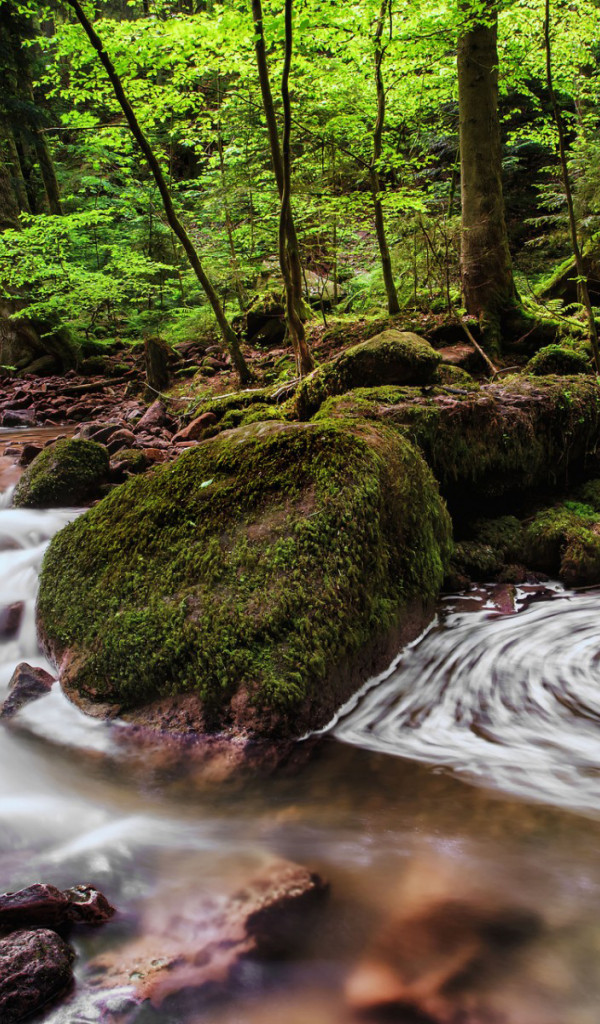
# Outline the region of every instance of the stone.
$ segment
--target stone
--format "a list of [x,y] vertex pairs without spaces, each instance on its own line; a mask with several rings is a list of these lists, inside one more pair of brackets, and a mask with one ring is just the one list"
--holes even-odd
[[55,681],[54,677],[41,668],[32,666],[24,662],[16,667],[9,683],[9,694],[0,711],[0,718],[6,718],[11,717],[27,704],[32,702],[47,694]]
[[168,426],[171,421],[164,404],[160,399],[156,399],[148,408],[136,425],[134,429],[136,433],[150,428]]
[[42,883],[37,883],[14,893],[7,893],[0,895],[0,933],[9,933],[17,929],[47,928],[60,932],[69,931],[73,925],[101,926],[114,916],[115,911],[103,894],[91,886],[81,885],[62,891],[54,886]]
[[204,430],[208,427],[214,425],[217,421],[216,415],[212,412],[205,412],[193,420],[185,427],[175,434],[172,440],[174,444],[184,441],[200,440]]
[[140,1002],[148,1000],[154,1008],[160,1009],[166,1004],[180,1006],[179,999],[191,1007],[229,992],[244,961],[250,957],[279,957],[293,951],[314,920],[314,915],[327,895],[328,887],[319,876],[302,867],[286,861],[272,861],[230,896],[205,895],[199,898],[189,891],[173,895],[167,907],[151,908],[141,926],[141,935],[123,947],[100,954],[90,965],[90,983],[95,989],[132,988]]
[[2,427],[17,427],[34,426],[36,422],[35,411],[31,408],[16,410],[7,410],[2,414],[1,423]]
[[103,484],[107,481],[109,472],[109,457],[106,448],[92,441],[65,438],[44,449],[25,470],[14,492],[13,503],[15,507],[75,507],[99,496]]
[[135,447],[137,443],[136,435],[130,430],[126,428],[122,428],[112,434],[109,439],[106,446],[110,454],[112,455],[122,449]]
[[74,952],[59,935],[47,929],[37,929],[33,931],[19,930],[0,940],[0,1019],[3,1024],[15,1024],[39,1011],[51,1001],[68,990],[73,980],[72,966],[75,956]]
[[24,466],[28,466],[33,460],[43,449],[43,445],[32,443],[25,443],[22,448],[19,460],[19,465]]
[[19,633],[24,611],[24,602],[20,601],[12,604],[0,610],[0,640],[5,640],[14,638]]

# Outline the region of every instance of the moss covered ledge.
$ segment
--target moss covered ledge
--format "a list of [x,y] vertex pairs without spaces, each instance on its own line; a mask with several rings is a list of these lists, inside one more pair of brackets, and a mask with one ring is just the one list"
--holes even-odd
[[[44,644],[60,669],[63,686],[76,700],[129,712],[189,694],[197,703],[193,729],[250,731],[253,735],[290,736],[323,724],[375,666],[394,630],[408,632],[410,615],[435,601],[450,553],[450,521],[434,479],[418,451],[392,428],[337,422],[306,424],[269,422],[224,432],[147,476],[133,478],[57,535],[45,556],[37,613]],[[410,624],[413,635],[424,622]]]

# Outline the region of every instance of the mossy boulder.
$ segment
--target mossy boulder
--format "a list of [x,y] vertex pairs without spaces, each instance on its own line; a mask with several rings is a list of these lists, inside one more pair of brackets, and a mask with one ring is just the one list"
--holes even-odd
[[587,374],[593,372],[588,357],[582,353],[571,349],[565,348],[557,344],[551,344],[540,349],[527,364],[526,371],[536,376],[557,375],[564,376],[576,374]]
[[365,389],[327,400],[317,417],[367,420],[396,428],[420,448],[439,482],[442,491],[455,513],[474,512],[466,503],[487,505],[501,495],[519,495],[539,489],[562,488],[574,474],[586,471],[596,463],[600,422],[600,386],[594,376],[534,377],[515,376],[496,384],[482,386],[478,391],[449,394],[436,389],[424,394],[413,388],[397,388],[389,401],[382,402],[380,389]]
[[269,422],[222,433],[147,476],[134,477],[61,532],[51,542],[42,568],[38,609],[41,634],[67,691],[81,701],[106,703],[126,712],[191,694],[197,702],[194,730],[250,729],[254,735],[300,735],[307,729],[325,724],[337,707],[393,650],[400,638],[424,623],[420,612],[436,598],[450,553],[450,521],[433,476],[418,452],[393,430],[336,423],[302,424]]
[[296,394],[296,407],[299,418],[305,420],[313,416],[328,397],[342,394],[356,388],[383,385],[426,385],[431,383],[441,358],[428,342],[413,333],[394,330],[386,330],[372,338],[348,349],[315,370],[302,381]]
[[435,385],[477,391],[480,386],[466,370],[458,366],[447,363],[443,363],[437,367],[433,377],[433,382]]
[[24,472],[15,490],[13,501],[15,507],[41,508],[50,507],[77,507],[99,496],[109,474],[109,457],[107,449],[96,442],[76,439],[62,439],[47,447],[37,456]]
[[538,512],[527,528],[526,537],[531,564],[559,577],[565,583],[572,586],[600,583],[600,518],[592,507],[577,502],[568,501],[554,507]]

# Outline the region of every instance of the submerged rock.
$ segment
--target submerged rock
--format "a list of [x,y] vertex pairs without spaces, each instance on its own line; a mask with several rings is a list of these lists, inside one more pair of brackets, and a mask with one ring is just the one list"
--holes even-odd
[[83,924],[97,926],[104,924],[114,916],[115,911],[103,894],[91,886],[81,885],[62,891],[51,885],[41,883],[37,883],[17,892],[0,894],[0,933],[9,933],[16,929],[46,928],[61,932],[69,929],[76,924]]
[[75,958],[74,952],[60,936],[50,930],[39,928],[33,931],[25,930],[17,931],[0,940],[0,1019],[3,1024],[15,1024],[40,1010],[49,1002],[67,991],[73,980],[72,964]]
[[24,662],[16,667],[9,682],[9,695],[0,709],[0,718],[6,718],[11,717],[27,704],[38,699],[48,693],[56,680],[53,676],[41,668],[32,666]]
[[374,337],[350,348],[316,369],[301,382],[296,395],[296,406],[300,419],[308,419],[316,413],[325,399],[358,388],[383,385],[423,385],[432,383],[437,366],[441,363],[441,357],[426,340],[413,333],[389,329]]
[[199,1003],[228,993],[239,979],[241,968],[248,958],[282,957],[300,945],[329,889],[319,876],[298,865],[285,861],[272,861],[231,896],[198,896],[188,890],[179,897],[172,896],[168,907],[154,905],[142,923],[142,936],[123,947],[102,954],[90,964],[91,984],[98,989],[119,989],[131,992],[139,1002],[148,1000],[156,1008],[185,1004],[196,1009]]
[[108,478],[109,468],[109,456],[105,447],[92,441],[69,439],[63,439],[45,448],[26,469],[14,493],[13,503],[15,507],[39,508],[52,507],[74,507],[98,497],[102,486]]
[[365,678],[391,658],[399,643],[422,628],[441,584],[450,546],[450,522],[433,477],[417,451],[395,431],[335,423],[293,424],[270,422],[226,432],[185,452],[173,463],[127,482],[56,536],[47,552],[41,576],[38,615],[44,643],[60,669],[61,684],[92,713],[106,714],[108,704],[135,719],[135,711],[161,726],[181,694],[188,694],[185,716],[177,716],[173,728],[191,732],[229,732],[276,737],[298,736],[324,723]]

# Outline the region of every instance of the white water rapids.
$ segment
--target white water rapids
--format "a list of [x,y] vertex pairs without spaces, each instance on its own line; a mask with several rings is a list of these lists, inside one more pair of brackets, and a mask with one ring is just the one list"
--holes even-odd
[[[175,778],[157,781],[150,770],[130,778],[120,766],[115,727],[86,718],[54,687],[50,694],[24,708],[0,733],[0,892],[43,880],[63,887],[79,883],[96,884],[120,910],[118,919],[98,932],[77,937],[77,983],[72,1002],[48,1009],[38,1021],[51,1024],[281,1024],[352,1024],[343,996],[345,980],[379,928],[403,908],[407,891],[427,899],[445,883],[451,894],[475,891],[533,908],[546,924],[543,938],[486,990],[492,1020],[508,1024],[596,1024],[600,993],[598,909],[600,905],[600,629],[597,594],[569,594],[556,587],[543,601],[524,590],[517,595],[517,614],[498,613],[490,589],[488,606],[465,597],[445,601],[435,624],[376,685],[372,683],[345,708],[309,763],[230,792]],[[316,869],[332,882],[332,898],[325,921],[298,960],[253,970],[228,1002],[186,1013],[123,1008],[122,991],[98,997],[86,985],[87,964],[100,950],[115,948],[167,914],[174,901],[208,892],[230,891],[253,863],[259,865],[273,855],[287,857]],[[48,539],[75,515],[69,511],[32,512],[12,509],[6,492],[0,508],[0,609],[22,600],[26,609],[18,637],[0,643],[0,700],[16,665],[23,660],[48,668],[36,645],[34,611],[38,571]],[[385,1018],[406,1024],[403,1015]],[[479,785],[462,782],[461,772]]]

